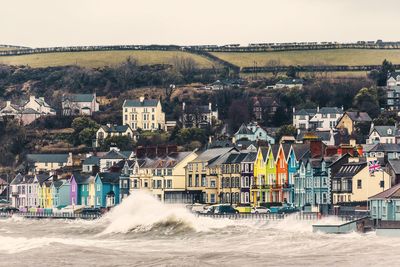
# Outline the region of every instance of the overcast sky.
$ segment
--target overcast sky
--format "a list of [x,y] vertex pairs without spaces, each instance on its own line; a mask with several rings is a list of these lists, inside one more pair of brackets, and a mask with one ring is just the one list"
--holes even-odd
[[40,0],[0,0],[0,44],[24,45],[33,47],[79,45],[130,44],[216,44],[239,43],[243,45],[254,42],[323,41],[349,41],[382,39],[391,41],[400,40],[399,28],[400,22],[400,0],[244,0]]

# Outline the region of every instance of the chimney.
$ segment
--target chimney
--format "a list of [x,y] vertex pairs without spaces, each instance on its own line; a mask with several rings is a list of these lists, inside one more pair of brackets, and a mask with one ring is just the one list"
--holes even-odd
[[30,101],[35,101],[36,97],[31,95],[29,98]]
[[141,96],[139,99],[141,103],[143,103],[145,98],[143,97],[145,96]]
[[293,108],[293,113],[294,115],[296,110],[294,106]]
[[317,113],[320,111],[319,104],[317,107]]
[[324,155],[324,145],[322,141],[320,140],[310,140],[310,147],[311,157],[314,158],[323,157]]
[[10,107],[11,105],[11,101],[6,101],[6,107]]
[[212,110],[212,104],[213,103],[209,102],[209,112],[213,111]]
[[185,107],[186,105],[184,101],[182,104],[182,110],[185,111]]
[[343,112],[344,110],[344,106],[342,104],[341,108]]
[[360,117],[360,111],[357,111],[357,117]]

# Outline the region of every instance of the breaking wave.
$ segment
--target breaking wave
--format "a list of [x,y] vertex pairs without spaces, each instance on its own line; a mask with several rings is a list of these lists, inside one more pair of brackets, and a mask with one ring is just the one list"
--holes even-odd
[[128,197],[119,205],[114,208],[101,219],[107,226],[100,235],[115,233],[142,232],[146,232],[151,231],[166,234],[173,234],[189,232],[197,232],[208,231],[215,229],[223,228],[233,224],[233,221],[228,219],[216,221],[210,218],[199,217],[189,211],[181,205],[167,205],[160,202],[153,196],[148,193],[139,191],[132,194]]

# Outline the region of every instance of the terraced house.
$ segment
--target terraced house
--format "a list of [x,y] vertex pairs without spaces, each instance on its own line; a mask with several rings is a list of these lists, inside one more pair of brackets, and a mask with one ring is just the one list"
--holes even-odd
[[[215,161],[233,151],[239,152],[237,148],[232,147],[218,148],[209,149],[199,153],[198,157],[188,163],[186,170],[186,183],[187,203],[214,203],[217,202],[219,181],[219,176],[221,169],[219,164],[213,164]],[[215,202],[210,201],[215,200]]]

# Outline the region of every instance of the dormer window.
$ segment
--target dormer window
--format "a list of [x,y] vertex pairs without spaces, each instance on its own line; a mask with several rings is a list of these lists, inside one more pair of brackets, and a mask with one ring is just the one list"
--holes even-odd
[[390,129],[388,129],[387,132],[388,135],[391,135],[392,134],[392,130]]

